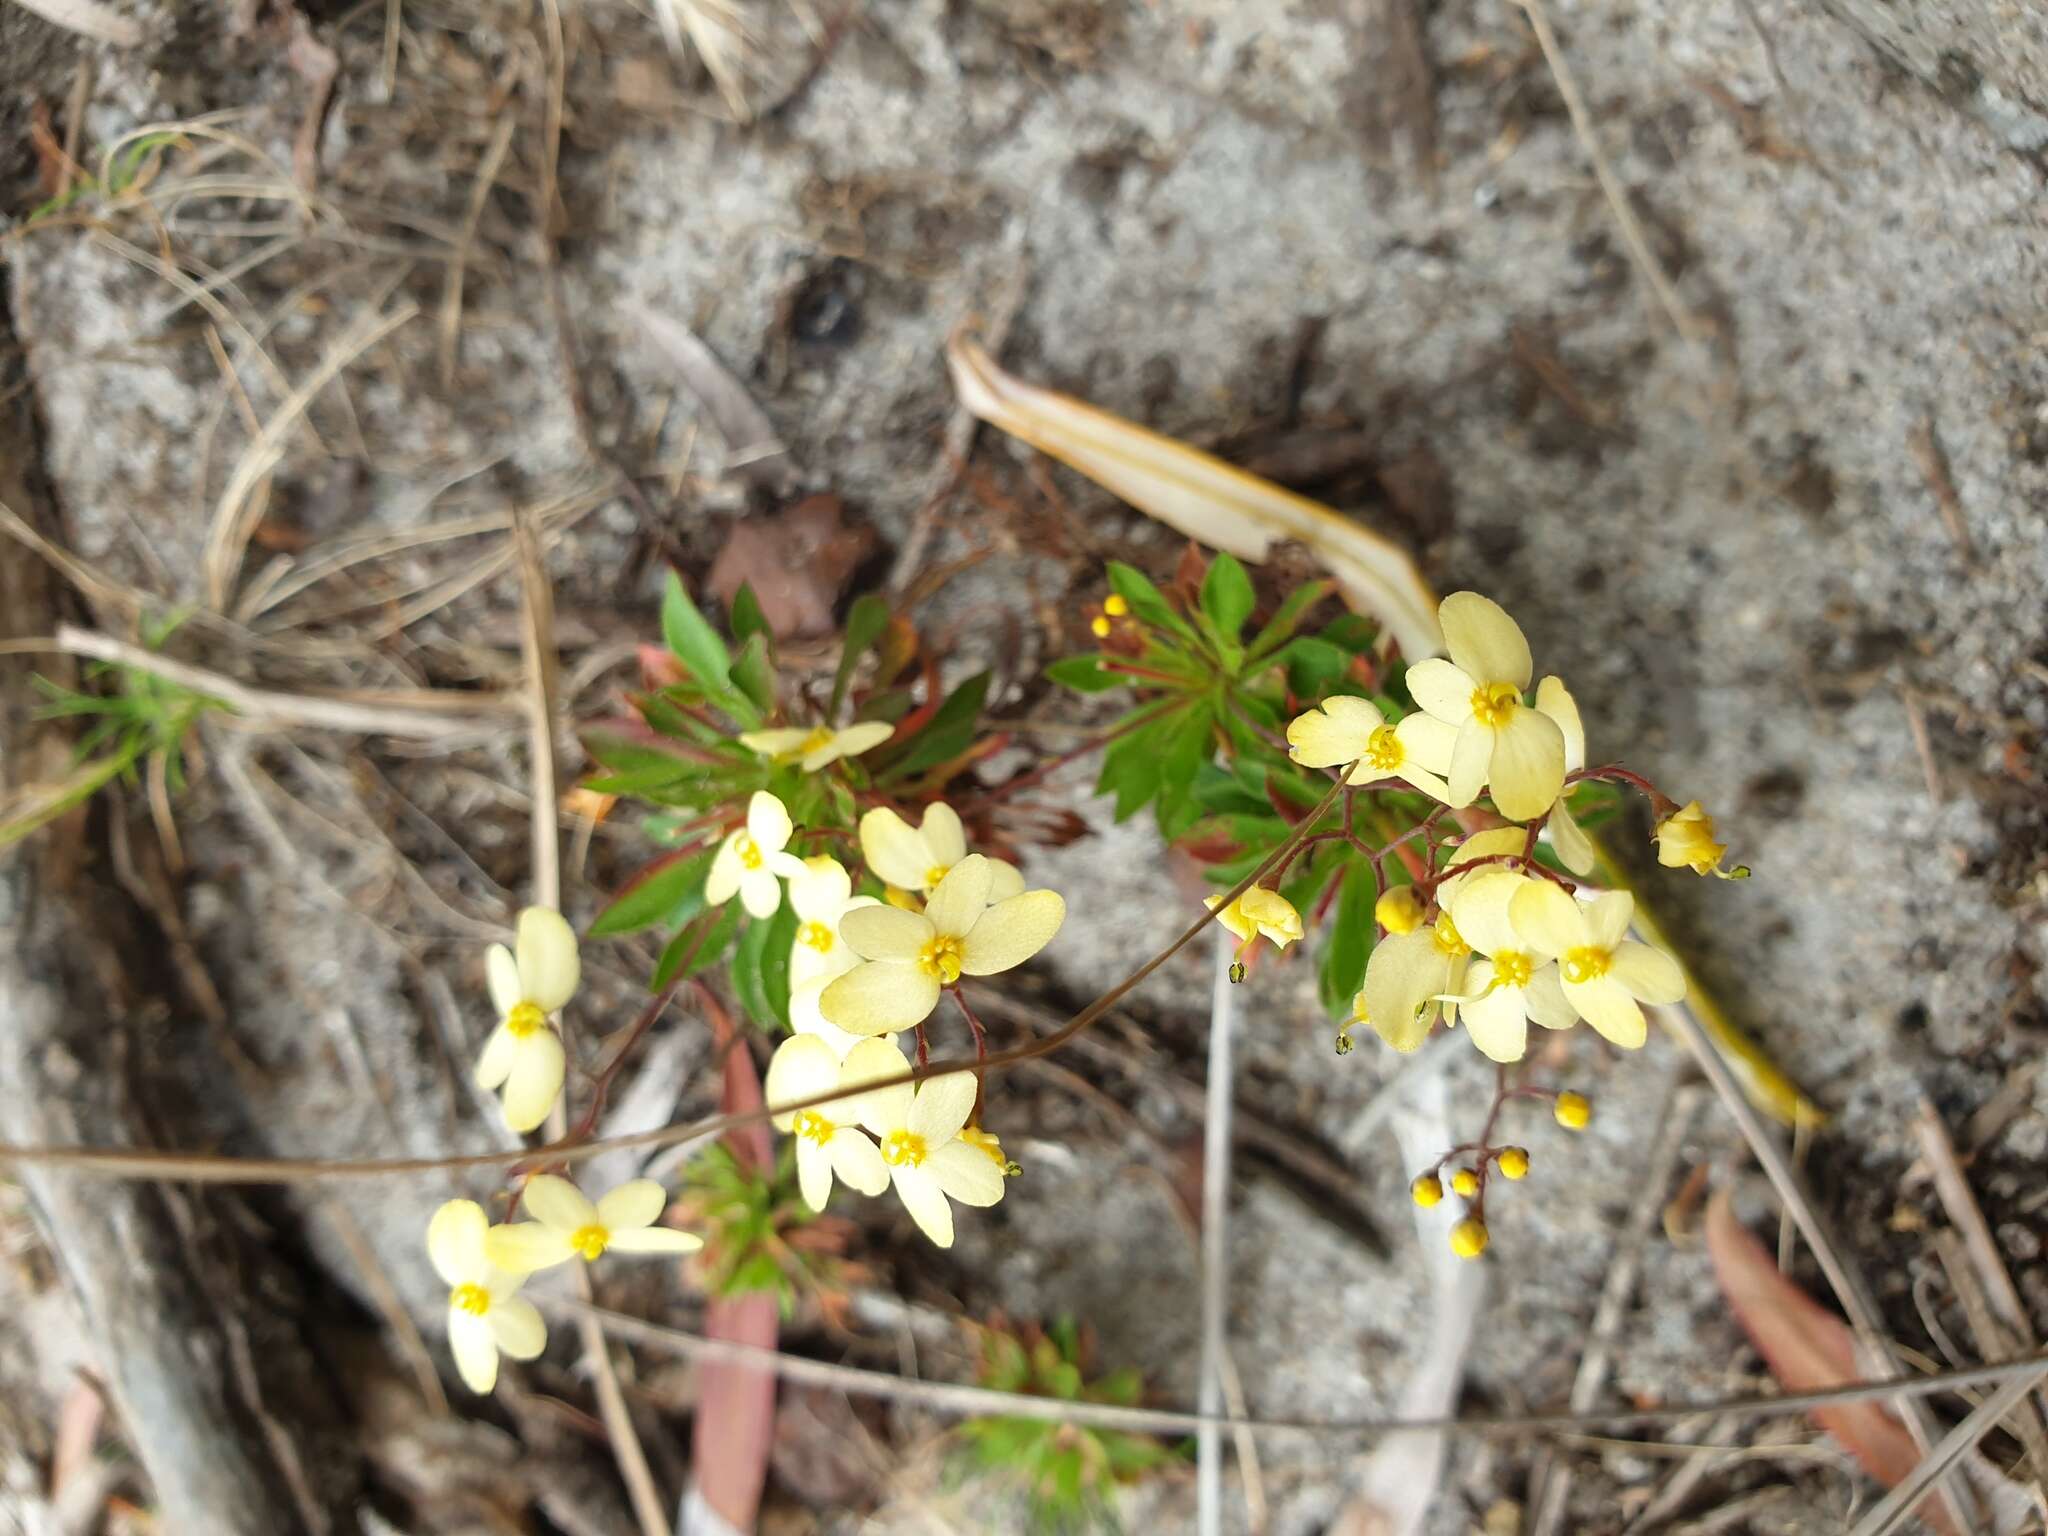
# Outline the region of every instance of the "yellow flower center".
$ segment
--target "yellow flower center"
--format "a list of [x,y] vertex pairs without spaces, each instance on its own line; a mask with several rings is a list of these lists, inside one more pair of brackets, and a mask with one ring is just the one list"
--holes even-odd
[[1521,693],[1510,683],[1496,682],[1476,688],[1471,697],[1471,706],[1474,716],[1482,725],[1495,730],[1505,727],[1521,704]]
[[962,1130],[959,1134],[962,1141],[987,1155],[999,1169],[1008,1171],[1008,1160],[1001,1148],[999,1137],[976,1128],[970,1127]]
[[490,1294],[481,1286],[471,1283],[466,1283],[455,1288],[451,1293],[451,1303],[457,1309],[474,1316],[483,1316],[488,1312],[491,1302]]
[[760,869],[764,861],[762,852],[757,842],[744,830],[735,835],[733,847],[735,853],[744,868],[750,871]]
[[1502,951],[1493,956],[1495,983],[1500,986],[1518,988],[1527,987],[1533,975],[1534,967],[1532,957],[1524,953],[1512,951]]
[[610,1235],[609,1230],[599,1224],[589,1224],[578,1229],[570,1236],[570,1245],[587,1261],[594,1261],[603,1255],[609,1245]]
[[819,727],[808,734],[800,743],[798,749],[799,753],[806,754],[817,751],[832,744],[836,733],[829,728]]
[[1364,760],[1374,769],[1383,772],[1396,771],[1406,760],[1406,751],[1397,738],[1395,728],[1384,724],[1370,733]]
[[950,871],[951,866],[943,864],[932,864],[924,873],[924,883],[927,888],[934,887],[940,883]]
[[821,954],[829,953],[835,942],[835,936],[831,928],[824,924],[813,921],[802,925],[798,933],[798,941]]
[[923,1137],[908,1130],[896,1130],[881,1143],[881,1153],[884,1163],[893,1167],[905,1166],[917,1167],[925,1161],[928,1155],[927,1143]]
[[940,934],[927,942],[919,954],[918,963],[927,974],[939,979],[943,985],[950,985],[958,981],[962,972],[962,944],[959,938]]
[[1605,977],[1611,968],[1612,955],[1610,950],[1594,946],[1580,946],[1567,951],[1560,961],[1561,969],[1565,980],[1575,983],[1588,983]]
[[1471,954],[1471,947],[1462,937],[1455,926],[1448,911],[1440,914],[1432,930],[1433,943],[1439,952],[1453,959]]
[[524,1039],[544,1028],[546,1024],[545,1014],[536,1004],[522,1001],[510,1010],[504,1020],[504,1026],[515,1038]]
[[836,1124],[814,1110],[803,1110],[796,1113],[792,1120],[792,1133],[801,1138],[808,1138],[822,1147],[828,1142],[836,1130]]

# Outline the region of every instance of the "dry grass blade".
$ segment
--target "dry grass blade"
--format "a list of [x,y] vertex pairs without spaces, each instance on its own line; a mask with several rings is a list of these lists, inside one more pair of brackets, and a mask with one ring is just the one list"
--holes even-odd
[[[1202,1173],[1199,1409],[1206,1418],[1220,1415],[1223,1393],[1222,1364],[1227,1346],[1229,1184],[1233,1093],[1232,1043],[1240,1011],[1233,969],[1235,955],[1231,935],[1219,928],[1216,935],[1208,1061]],[[1220,1430],[1210,1425],[1198,1435],[1198,1528],[1203,1536],[1220,1536],[1222,1525],[1222,1443]]]
[[726,472],[779,496],[794,488],[797,467],[767,414],[749,392],[695,332],[659,312],[642,307],[635,312],[638,324],[705,408],[725,445]]
[[1848,1536],[1888,1536],[1911,1520],[1921,1497],[1996,1428],[1999,1421],[2048,1375],[2048,1368],[2038,1366],[2032,1371],[2008,1380],[1929,1451],[1913,1474],[1889,1492],[1851,1531]]
[[1951,1224],[1962,1234],[1971,1261],[2001,1323],[2023,1342],[2031,1345],[2033,1336],[2026,1312],[1986,1220],[1970,1188],[1946,1128],[1931,1102],[1923,1098],[1914,1128],[1938,1196]]
[[655,0],[655,11],[671,51],[681,52],[685,38],[696,50],[737,122],[752,122],[753,112],[744,92],[756,44],[738,0]]
[[517,124],[517,116],[507,109],[500,119],[478,170],[462,228],[461,238],[448,265],[440,314],[440,376],[443,389],[453,388],[458,349],[463,292],[468,258],[488,198],[511,143]]
[[65,30],[119,47],[136,47],[142,43],[144,36],[141,26],[99,0],[14,0],[25,10]]

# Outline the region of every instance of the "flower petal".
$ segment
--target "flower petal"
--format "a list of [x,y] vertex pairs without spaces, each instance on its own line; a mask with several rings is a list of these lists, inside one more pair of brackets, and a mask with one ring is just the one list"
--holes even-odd
[[1592,944],[1605,949],[1612,949],[1626,937],[1633,912],[1633,897],[1626,891],[1611,891],[1603,894],[1584,909],[1587,927]]
[[991,879],[987,898],[992,905],[1024,892],[1025,887],[1023,876],[1016,866],[1000,859],[988,858]]
[[1503,815],[1515,821],[1532,821],[1551,809],[1562,789],[1564,776],[1564,739],[1556,722],[1534,710],[1518,705],[1503,726],[1495,733],[1488,775],[1490,795]]
[[515,1359],[528,1360],[538,1357],[546,1346],[546,1330],[544,1322],[535,1304],[523,1297],[513,1296],[495,1300],[484,1317],[499,1351]]
[[1491,956],[1506,951],[1518,952],[1535,947],[1519,933],[1509,916],[1511,902],[1530,878],[1514,871],[1488,865],[1461,880],[1448,905],[1457,931],[1477,953]]
[[486,954],[486,973],[489,994],[493,1005],[501,1017],[507,1014],[523,1000],[517,963],[510,949],[502,944],[492,944]]
[[747,831],[764,853],[779,851],[785,847],[794,829],[786,807],[778,797],[766,791],[756,791],[749,799],[747,818]]
[[836,1059],[842,1060],[860,1039],[825,1020],[818,1004],[825,986],[860,962],[853,960],[848,949],[849,965],[830,969],[807,982],[793,987],[790,1000],[790,1017],[794,1032],[819,1038],[833,1051]]
[[1419,707],[1430,715],[1455,727],[1462,724],[1472,716],[1471,698],[1478,686],[1471,675],[1452,663],[1438,658],[1431,658],[1415,663],[1406,673],[1406,686]]
[[1646,1042],[1646,1024],[1640,1006],[1622,985],[1610,975],[1591,982],[1577,983],[1567,980],[1561,983],[1566,996],[1580,1015],[1599,1033],[1617,1047],[1636,1050]]
[[1496,733],[1476,720],[1468,718],[1458,729],[1447,784],[1451,797],[1449,803],[1455,807],[1469,806],[1484,786],[1495,750]]
[[1596,852],[1589,837],[1572,816],[1565,796],[1560,795],[1550,814],[1547,824],[1552,845],[1562,863],[1574,874],[1585,876],[1591,873],[1596,863]]
[[522,1191],[522,1202],[526,1210],[535,1220],[568,1233],[599,1221],[598,1208],[569,1180],[554,1175],[538,1174],[528,1179]]
[[659,1181],[643,1178],[623,1183],[605,1194],[596,1204],[596,1222],[610,1231],[615,1238],[624,1230],[651,1227],[658,1222],[669,1203],[667,1191]]
[[1552,964],[1538,968],[1527,987],[1523,989],[1529,1017],[1543,1027],[1554,1029],[1571,1028],[1577,1021],[1577,1014],[1563,992],[1558,967]]
[[1450,594],[1439,606],[1439,620],[1444,632],[1447,653],[1454,664],[1481,684],[1508,682],[1519,691],[1527,690],[1534,669],[1527,641],[1518,625],[1498,604],[1480,594],[1468,591]]
[[736,893],[746,871],[738,856],[735,846],[740,833],[734,832],[728,834],[718,847],[707,875],[705,890],[706,905],[715,906],[722,905]]
[[979,855],[969,855],[956,862],[932,891],[927,901],[924,916],[939,936],[962,937],[973,928],[987,909],[992,876],[987,860]]
[[576,1253],[570,1242],[570,1230],[553,1227],[538,1221],[525,1221],[493,1226],[486,1235],[485,1250],[489,1263],[510,1275],[524,1276],[566,1261]]
[[516,962],[522,997],[550,1014],[564,1006],[572,998],[580,979],[580,961],[574,931],[560,913],[545,907],[528,907],[519,914],[516,943]]
[[[882,1137],[906,1127],[913,1103],[914,1088],[909,1082],[896,1082],[886,1087],[871,1089],[841,1101],[844,1106],[838,1118],[842,1123],[855,1121]],[[849,1087],[867,1082],[899,1078],[909,1070],[908,1060],[892,1041],[882,1037],[860,1041],[848,1055],[840,1070],[840,1085]]]
[[700,1236],[670,1227],[647,1225],[613,1231],[607,1251],[625,1254],[687,1254],[700,1250],[704,1244]]
[[852,894],[851,876],[836,859],[821,855],[801,860],[802,871],[789,876],[789,900],[800,921],[821,923],[829,928],[835,927]]
[[1294,760],[1308,767],[1323,767],[1354,763],[1366,754],[1372,732],[1385,723],[1382,714],[1370,700],[1342,694],[1325,700],[1320,707],[1298,716],[1287,726],[1286,737]]
[[849,911],[842,917],[839,927],[840,936],[858,955],[869,960],[914,961],[936,936],[936,927],[925,915],[881,904]]
[[941,995],[939,980],[916,963],[897,960],[868,961],[828,984],[819,997],[820,1012],[828,1022],[855,1035],[876,1035],[908,1029],[928,1018]]
[[740,733],[737,739],[751,751],[766,757],[780,757],[797,752],[810,737],[811,731],[798,727],[788,727]]
[[996,1204],[1003,1197],[1006,1181],[1001,1170],[988,1154],[955,1139],[939,1147],[929,1155],[924,1167],[945,1194],[960,1203],[983,1208]]
[[858,722],[836,733],[833,744],[839,757],[858,756],[880,745],[894,734],[895,726],[885,721]]
[[945,802],[936,801],[927,808],[921,822],[920,831],[932,864],[949,868],[966,856],[967,848],[962,822],[956,811]]
[[523,1135],[545,1122],[560,1092],[566,1070],[562,1040],[552,1029],[544,1028],[519,1040],[502,1099],[503,1116],[508,1128]]
[[1431,999],[1449,988],[1449,961],[1437,947],[1430,929],[1425,928],[1409,934],[1391,937],[1375,946],[1369,959],[1363,988],[1368,1022],[1378,1035],[1399,1052],[1416,1050],[1427,1036],[1439,1011]]
[[973,1111],[977,1096],[976,1078],[971,1073],[958,1072],[930,1078],[918,1085],[906,1127],[934,1148],[955,1138]]
[[475,1069],[475,1080],[478,1087],[486,1091],[494,1091],[501,1086],[509,1075],[517,1052],[517,1037],[501,1023],[488,1037]]
[[1457,736],[1457,727],[1426,712],[1416,712],[1404,717],[1395,728],[1396,739],[1413,762],[1432,774],[1440,776],[1448,773]]
[[861,1194],[871,1197],[881,1195],[889,1186],[889,1171],[874,1143],[856,1131],[846,1130],[834,1136],[826,1146],[839,1179]]
[[863,855],[871,871],[888,884],[910,890],[921,890],[925,885],[925,873],[933,865],[933,858],[923,835],[908,825],[893,809],[879,808],[867,812],[859,822],[859,835]]
[[1590,937],[1581,906],[1572,896],[1548,881],[1532,880],[1516,893],[1510,907],[1510,918],[1517,932],[1530,949],[1549,955],[1560,955],[1589,943]]
[[812,1211],[822,1213],[827,1208],[833,1180],[833,1163],[826,1147],[808,1138],[798,1138],[795,1151],[800,1193],[805,1203]]
[[[828,1043],[813,1034],[795,1034],[782,1042],[772,1056],[764,1079],[763,1096],[772,1112],[778,1105],[798,1103],[838,1087],[841,1081],[840,1059]],[[793,1122],[793,1111],[772,1113],[772,1123],[778,1131],[788,1132]],[[849,1118],[827,1109],[821,1111],[830,1119]]]
[[1041,950],[1057,933],[1064,920],[1065,906],[1063,899],[1051,890],[1034,890],[1007,899],[987,909],[963,939],[961,962],[965,975],[990,975],[1013,968]]
[[925,1236],[940,1248],[950,1248],[953,1242],[953,1222],[949,1204],[936,1179],[923,1168],[905,1165],[892,1170],[896,1191],[904,1206]]
[[1634,942],[1622,942],[1612,951],[1610,976],[1643,1002],[1661,1005],[1675,1004],[1683,999],[1688,989],[1683,971],[1672,956],[1652,946]]
[[472,1201],[458,1199],[442,1203],[430,1220],[426,1235],[426,1245],[431,1263],[442,1280],[452,1287],[475,1282],[487,1263],[484,1241],[490,1224],[481,1206]]
[[740,877],[739,892],[742,905],[751,917],[764,921],[773,917],[780,907],[782,899],[782,886],[776,872],[764,864],[763,867],[745,870]]
[[1552,675],[1542,678],[1536,692],[1536,708],[1555,722],[1559,727],[1565,743],[1565,766],[1568,773],[1583,769],[1586,762],[1586,742],[1580,713],[1573,697],[1558,677]]
[[451,1352],[463,1382],[473,1392],[486,1395],[493,1390],[498,1372],[498,1348],[487,1318],[451,1305],[448,1315],[448,1329]]
[[[1461,1004],[1461,1019],[1475,1047],[1490,1059],[1503,1064],[1519,1061],[1526,1051],[1527,1013],[1521,988],[1499,987],[1474,1000]],[[1468,984],[1477,985],[1477,977],[1468,977]]]

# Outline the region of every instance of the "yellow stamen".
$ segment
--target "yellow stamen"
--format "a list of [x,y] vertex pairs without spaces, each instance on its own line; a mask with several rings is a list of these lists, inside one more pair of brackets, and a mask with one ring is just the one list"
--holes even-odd
[[1580,946],[1567,951],[1560,962],[1564,979],[1575,984],[1593,982],[1606,976],[1611,967],[1611,951],[1595,946]]
[[606,1251],[610,1237],[609,1230],[600,1225],[590,1224],[576,1230],[570,1237],[570,1245],[587,1261],[595,1262]]
[[820,727],[810,732],[799,744],[798,750],[799,754],[807,754],[824,748],[832,744],[836,734],[831,728]]
[[999,1137],[970,1126],[959,1133],[962,1141],[987,1155],[999,1169],[1007,1171],[1010,1165],[1001,1148]]
[[762,852],[757,842],[744,830],[735,835],[733,847],[735,853],[744,868],[750,871],[761,869],[764,861]]
[[1439,952],[1453,959],[1469,955],[1472,948],[1460,935],[1448,912],[1440,914],[1432,930],[1433,943]]
[[928,1155],[927,1143],[923,1137],[907,1130],[897,1130],[883,1141],[880,1148],[883,1161],[891,1167],[907,1166],[916,1167],[922,1164]]
[[792,1133],[801,1138],[806,1138],[823,1147],[836,1132],[836,1124],[813,1110],[803,1110],[796,1113],[792,1119]]
[[538,1006],[528,1002],[521,1002],[510,1010],[503,1021],[505,1029],[516,1038],[525,1039],[546,1026],[545,1014]]
[[1532,957],[1524,953],[1512,951],[1501,951],[1493,956],[1494,985],[1517,988],[1527,987],[1533,975],[1534,967]]
[[479,1285],[467,1283],[454,1288],[451,1294],[451,1302],[454,1307],[473,1316],[483,1316],[488,1312],[491,1302],[489,1292]]
[[1394,726],[1382,725],[1370,733],[1364,760],[1378,772],[1392,772],[1399,769],[1407,757],[1406,750],[1399,741]]
[[935,864],[928,867],[924,874],[924,883],[927,888],[936,887],[950,871],[951,865]]
[[836,937],[831,928],[824,924],[813,921],[802,925],[798,933],[798,942],[812,948],[820,954],[829,953],[833,947]]
[[1521,694],[1511,683],[1497,682],[1475,689],[1470,701],[1474,716],[1483,725],[1495,731],[1505,727],[1521,704]]
[[962,970],[962,944],[957,937],[941,935],[930,940],[920,952],[918,963],[927,974],[940,980],[943,985],[951,985],[959,980]]

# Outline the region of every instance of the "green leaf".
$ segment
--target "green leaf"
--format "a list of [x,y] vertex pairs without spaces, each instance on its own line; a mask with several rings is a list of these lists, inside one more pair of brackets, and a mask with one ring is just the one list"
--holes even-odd
[[952,760],[972,745],[976,724],[992,679],[986,670],[966,680],[950,693],[922,728],[910,740],[902,754],[892,760],[878,777],[878,782],[896,781]]
[[1133,614],[1145,622],[1173,633],[1193,645],[1196,638],[1193,629],[1176,614],[1153,583],[1139,571],[1125,563],[1112,561],[1106,567],[1110,587],[1129,604]]
[[1287,667],[1289,688],[1298,698],[1319,700],[1342,683],[1349,673],[1352,655],[1340,647],[1318,637],[1298,636],[1274,655],[1274,662]]
[[[774,670],[765,633],[756,632],[745,641],[731,669],[731,680],[750,703],[763,714],[773,711],[776,691]],[[747,722],[750,726],[758,724],[758,719]]]
[[1213,755],[1214,716],[1206,705],[1198,705],[1183,712],[1166,744],[1160,767],[1156,813],[1163,836],[1172,841],[1200,816],[1201,808],[1190,792],[1197,772]]
[[737,928],[741,912],[737,901],[729,901],[714,913],[704,913],[677,933],[659,957],[650,990],[658,992],[674,981],[695,976],[721,959]]
[[732,956],[730,972],[736,994],[749,1014],[760,1027],[772,1033],[788,1032],[789,964],[797,925],[795,910],[785,901],[770,920],[751,920]]
[[830,713],[835,715],[844,697],[861,655],[871,647],[887,626],[889,615],[887,603],[876,594],[863,594],[852,606],[845,626],[842,652],[831,696]]
[[723,693],[728,689],[731,662],[726,646],[687,594],[678,575],[672,569],[668,574],[661,615],[664,638],[671,651],[706,690]]
[[1226,641],[1235,641],[1257,601],[1251,581],[1241,564],[1228,552],[1219,552],[1212,561],[1203,582],[1200,595],[1201,606]]
[[734,594],[729,610],[729,625],[735,638],[743,643],[759,635],[772,647],[772,632],[750,583],[743,582]]
[[588,931],[591,938],[622,936],[654,927],[673,928],[688,921],[701,907],[703,883],[714,854],[710,851],[673,854],[656,861],[638,874],[597,917]]
[[1290,593],[1252,642],[1248,654],[1250,662],[1256,663],[1291,637],[1304,616],[1333,589],[1333,583],[1326,579],[1306,582]]
[[1325,1010],[1333,1015],[1343,1016],[1361,986],[1376,932],[1374,907],[1379,891],[1371,863],[1359,856],[1345,869],[1331,924],[1326,935],[1319,973],[1320,996]]
[[1145,727],[1111,744],[1104,754],[1095,794],[1114,796],[1113,818],[1122,822],[1152,800],[1159,791],[1164,751],[1173,730],[1193,709],[1190,705],[1166,713]]
[[1106,657],[1100,653],[1088,653],[1063,658],[1045,667],[1045,677],[1056,683],[1081,693],[1097,693],[1128,685],[1130,678],[1105,670]]
[[784,1279],[782,1270],[772,1253],[754,1253],[738,1265],[726,1282],[724,1289],[728,1296],[753,1292],[774,1291],[780,1288]]

